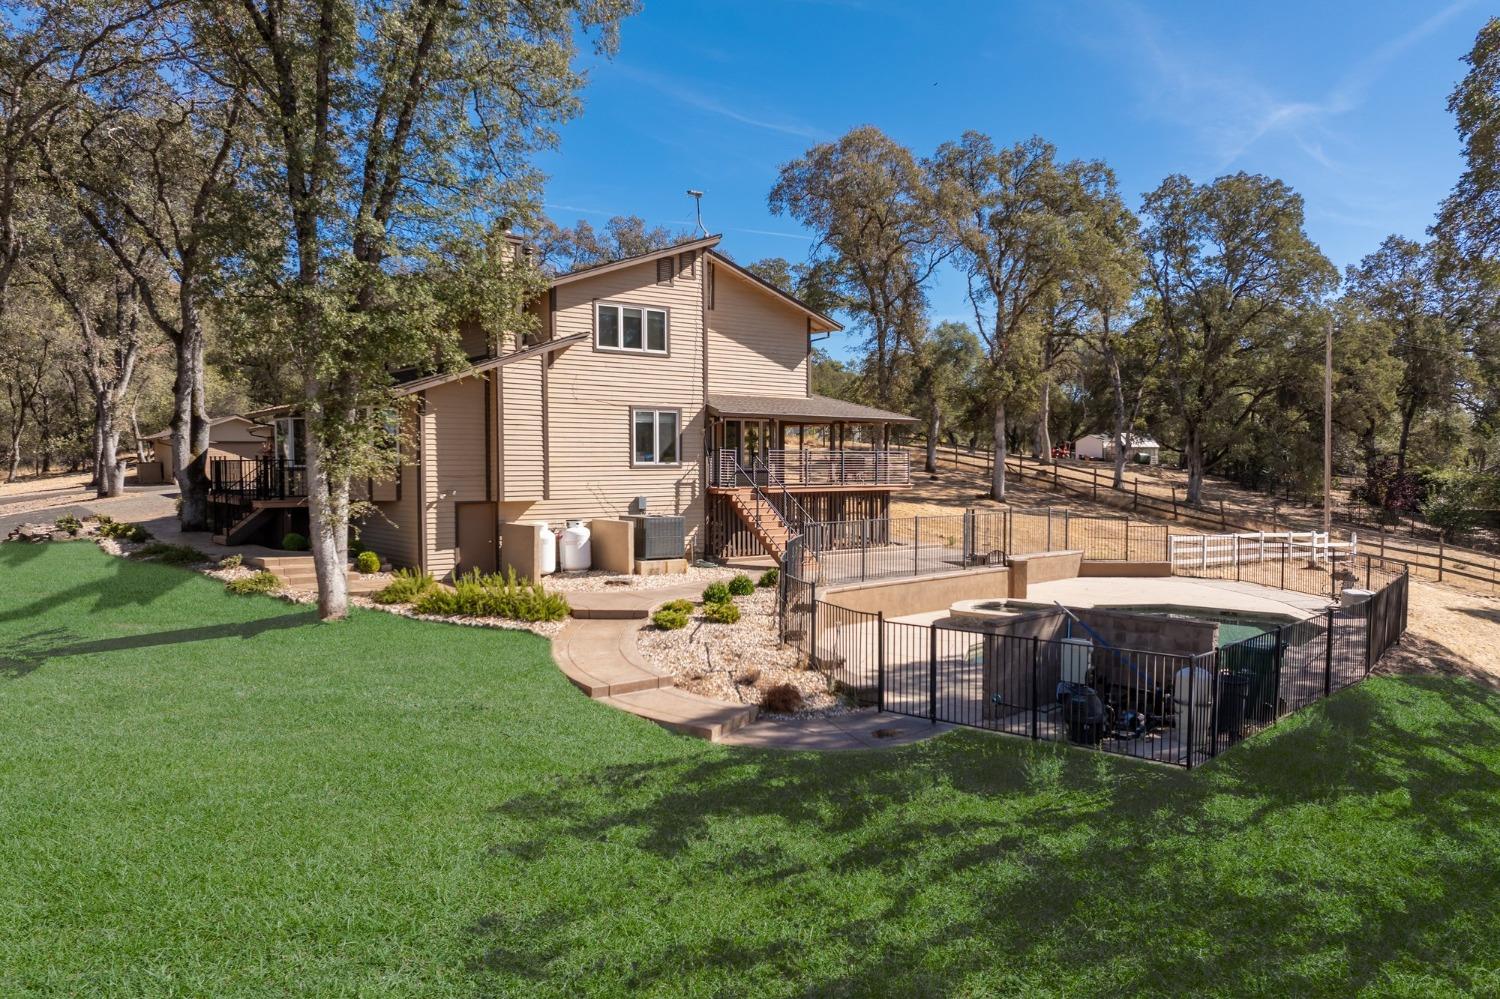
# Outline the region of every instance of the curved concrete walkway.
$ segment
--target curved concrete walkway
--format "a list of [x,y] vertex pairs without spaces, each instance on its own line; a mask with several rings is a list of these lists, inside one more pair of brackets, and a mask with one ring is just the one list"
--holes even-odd
[[760,719],[757,706],[720,701],[676,688],[672,677],[653,670],[639,653],[636,642],[641,624],[656,606],[674,599],[698,597],[700,588],[693,583],[642,591],[569,594],[574,616],[553,641],[553,660],[575,686],[592,698],[684,734],[737,745],[792,750],[848,750],[881,748],[920,740],[948,730],[949,726],[867,710],[829,718],[792,718]]

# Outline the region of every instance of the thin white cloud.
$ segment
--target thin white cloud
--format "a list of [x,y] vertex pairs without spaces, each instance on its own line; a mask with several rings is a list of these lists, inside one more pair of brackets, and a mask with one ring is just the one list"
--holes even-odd
[[751,127],[807,139],[820,139],[822,134],[810,125],[790,119],[782,119],[755,112],[741,110],[662,75],[622,63],[615,63],[613,70],[687,106]]
[[1197,128],[1215,154],[1215,170],[1227,169],[1262,139],[1274,134],[1289,134],[1305,154],[1331,172],[1342,173],[1345,169],[1329,152],[1322,139],[1330,121],[1363,105],[1371,88],[1412,48],[1474,4],[1476,0],[1456,0],[1378,47],[1347,69],[1327,92],[1312,98],[1284,99],[1252,75],[1235,70],[1227,54],[1206,48],[1201,39],[1183,40],[1174,39],[1146,9],[1130,0],[1120,0],[1114,7],[1131,39],[1124,49],[1138,53],[1150,69],[1152,109]]

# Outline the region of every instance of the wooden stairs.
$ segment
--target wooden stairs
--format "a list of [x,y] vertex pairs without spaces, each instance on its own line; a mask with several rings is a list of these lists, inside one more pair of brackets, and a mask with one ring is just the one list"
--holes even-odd
[[[310,554],[288,555],[247,556],[244,560],[244,566],[273,572],[289,589],[304,590],[317,590],[316,572]],[[372,592],[384,587],[384,581],[365,576],[351,569],[347,571],[348,586],[350,594],[362,594]]]
[[784,521],[765,499],[757,495],[757,490],[751,486],[724,491],[729,503],[766,552],[774,558],[779,564],[783,562],[792,533]]

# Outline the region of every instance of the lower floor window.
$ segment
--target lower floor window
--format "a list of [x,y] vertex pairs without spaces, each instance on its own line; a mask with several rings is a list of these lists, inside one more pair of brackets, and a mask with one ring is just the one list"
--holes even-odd
[[634,409],[632,413],[633,429],[633,460],[635,464],[651,464],[674,465],[679,462],[679,410]]

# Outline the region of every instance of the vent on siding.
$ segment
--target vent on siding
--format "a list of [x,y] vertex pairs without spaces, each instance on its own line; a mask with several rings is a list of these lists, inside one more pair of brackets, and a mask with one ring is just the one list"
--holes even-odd
[[712,263],[707,264],[707,308],[711,310],[715,308],[715,281],[716,269]]
[[678,272],[679,276],[685,278],[691,278],[695,276],[695,255],[691,252],[684,252],[679,255]]
[[673,284],[673,262],[671,258],[662,258],[657,260],[656,268],[657,270],[657,276],[656,283],[659,285],[667,285],[669,286]]

